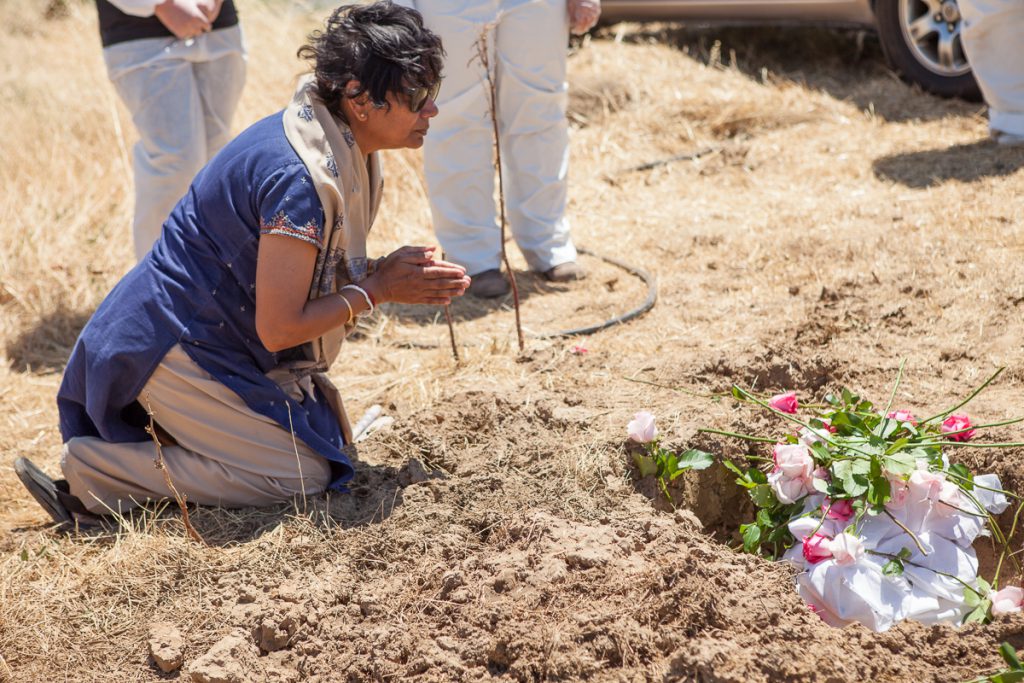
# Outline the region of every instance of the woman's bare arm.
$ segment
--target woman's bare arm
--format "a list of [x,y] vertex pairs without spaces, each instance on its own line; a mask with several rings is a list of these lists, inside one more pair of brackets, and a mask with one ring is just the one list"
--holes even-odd
[[[308,297],[318,252],[312,244],[287,236],[269,234],[260,236],[257,260],[255,325],[260,340],[269,351],[278,351],[307,342],[349,321],[349,308],[341,298],[345,298],[355,315],[367,311],[367,304],[360,294],[349,290],[310,301]],[[434,247],[416,247],[406,246],[389,255],[379,264],[375,273],[359,283],[378,303],[387,302],[445,304],[453,297],[462,295],[470,282],[462,267],[432,258]]]

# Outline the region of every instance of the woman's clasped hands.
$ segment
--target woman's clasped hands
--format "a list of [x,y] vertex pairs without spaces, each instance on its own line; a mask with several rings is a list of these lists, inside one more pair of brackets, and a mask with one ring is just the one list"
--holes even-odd
[[471,281],[464,268],[456,264],[434,258],[435,246],[403,246],[381,260],[373,275],[368,276],[361,284],[378,303],[389,302],[412,304],[424,304],[445,305],[450,303],[452,298],[463,295]]

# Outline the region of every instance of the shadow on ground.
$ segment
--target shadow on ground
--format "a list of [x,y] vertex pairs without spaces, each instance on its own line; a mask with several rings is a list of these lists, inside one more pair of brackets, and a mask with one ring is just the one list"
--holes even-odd
[[[301,518],[308,521],[313,528],[324,533],[337,529],[350,529],[379,524],[388,518],[403,502],[403,491],[406,486],[439,477],[438,473],[426,473],[419,461],[412,460],[400,468],[355,462],[356,473],[347,491],[311,495],[274,506],[231,509],[203,506],[188,505],[190,523],[206,544],[217,547],[233,546],[257,540],[292,519]],[[182,528],[183,516],[177,504],[170,500],[155,503],[128,515],[123,522],[110,518],[103,526],[68,531],[83,542],[94,543],[115,542],[119,535],[127,533],[178,533]],[[41,527],[26,527],[12,530],[16,532],[36,530]]]
[[6,346],[5,351],[10,361],[11,369],[18,372],[58,372],[62,371],[80,332],[90,317],[90,313],[69,310],[61,304],[55,311],[44,316],[34,325],[25,330]]
[[1011,175],[1024,166],[1024,149],[1018,148],[1001,147],[992,141],[984,140],[977,142],[914,152],[897,154],[879,158],[872,164],[877,177],[894,181],[913,188],[927,188],[952,180],[970,183],[987,177]]
[[815,27],[711,27],[697,28],[676,23],[639,25],[629,24],[613,25],[600,30],[597,36],[632,43],[655,42],[672,46],[705,65],[734,69],[757,82],[789,80],[810,89],[826,92],[837,100],[850,101],[862,110],[869,110],[887,121],[932,120],[951,115],[964,115],[976,112],[978,105],[959,100],[935,97],[901,81],[888,67],[876,35],[871,31]]

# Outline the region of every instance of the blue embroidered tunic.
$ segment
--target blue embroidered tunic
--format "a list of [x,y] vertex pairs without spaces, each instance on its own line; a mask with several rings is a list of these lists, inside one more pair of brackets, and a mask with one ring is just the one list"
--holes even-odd
[[195,178],[190,188],[172,212],[151,252],[115,286],[83,329],[72,351],[57,398],[62,439],[88,435],[113,442],[138,442],[152,439],[145,430],[149,418],[135,399],[168,350],[178,343],[198,365],[240,396],[251,409],[274,420],[288,431],[290,422],[295,435],[332,464],[332,489],[342,489],[354,472],[343,446],[341,425],[319,389],[298,403],[265,374],[286,360],[304,358],[300,346],[273,354],[262,345],[255,328],[255,285],[259,234],[284,234],[323,247],[323,210],[307,170],[285,136],[281,112],[256,123],[223,148]]

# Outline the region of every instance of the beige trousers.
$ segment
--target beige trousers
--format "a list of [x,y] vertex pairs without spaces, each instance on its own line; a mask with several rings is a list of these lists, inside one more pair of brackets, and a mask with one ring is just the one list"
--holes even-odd
[[[229,507],[257,506],[275,503],[303,493],[310,495],[324,492],[330,480],[329,462],[272,420],[249,409],[239,396],[197,366],[178,345],[170,350],[142,390],[138,400],[152,412],[155,422],[178,443],[161,448],[166,470],[175,488],[191,503]],[[76,437],[65,444],[61,465],[72,494],[80,498],[89,511],[99,514],[125,511],[148,501],[173,497],[163,473],[156,466],[157,450],[155,442],[111,443],[95,437]],[[301,400],[303,389],[295,382],[281,386],[292,397]]]

